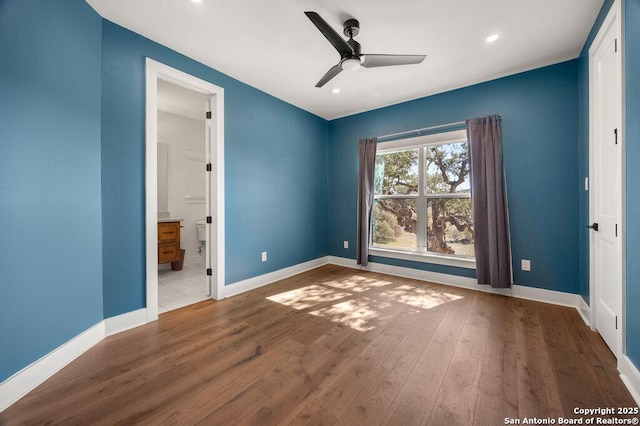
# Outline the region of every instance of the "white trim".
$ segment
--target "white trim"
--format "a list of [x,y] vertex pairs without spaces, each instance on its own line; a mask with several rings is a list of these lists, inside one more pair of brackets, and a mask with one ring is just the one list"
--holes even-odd
[[105,328],[105,336],[109,336],[115,334],[143,325],[147,323],[148,316],[147,307],[134,311],[108,318],[104,320]]
[[[145,70],[146,75],[145,128],[145,223],[146,282],[146,302],[148,321],[158,320],[158,285],[157,262],[158,255],[157,250],[157,227],[149,224],[155,224],[157,220],[157,115],[157,82],[158,72],[153,63],[147,58]],[[156,120],[147,119],[153,114]],[[150,143],[150,141],[156,141],[156,143]]]
[[254,277],[225,286],[224,291],[224,297],[229,297],[264,286],[289,277],[295,275],[311,270],[329,263],[329,257],[326,256],[316,259],[258,276]]
[[[625,197],[623,173],[625,164],[624,104],[623,75],[619,74],[620,89],[621,114],[618,129],[618,139],[621,149],[619,158],[618,179],[620,192],[617,221],[620,225],[619,230],[620,237],[618,242],[619,246],[620,260],[619,268],[621,282],[620,309],[620,325],[617,335],[617,352],[613,354],[619,359],[626,351],[626,314],[625,309],[626,305],[625,282],[626,277],[624,267],[626,254],[625,243],[626,215],[623,207],[625,203]],[[588,50],[589,70],[589,177],[594,176],[595,145],[596,123],[595,116],[596,106],[594,98],[595,90],[595,67],[593,58],[599,46],[603,41],[608,32],[608,28],[615,26],[616,37],[620,41],[618,48],[620,53],[618,67],[622,74],[623,40],[621,29],[623,24],[621,1],[615,0]],[[589,240],[589,284],[590,310],[589,323],[593,331],[597,330],[596,316],[597,296],[595,273],[594,233],[590,231]],[[589,223],[592,223],[595,207],[594,192],[589,190]],[[589,178],[589,189],[594,186]]]
[[619,370],[621,379],[629,391],[636,404],[640,406],[640,372],[629,358],[625,355],[621,355],[618,359],[618,370]]
[[415,147],[419,147],[427,144],[431,146],[452,143],[463,142],[467,142],[467,136],[466,129],[459,130],[440,132],[427,135],[422,135],[413,137],[381,142],[377,143],[377,152],[382,153],[389,153],[399,149],[407,149]]
[[579,311],[578,312],[587,326],[592,329],[590,318],[591,318],[591,309],[590,307],[581,296],[578,302],[578,306],[575,308]]
[[208,259],[207,264],[216,272],[212,279],[211,297],[218,300],[223,294],[225,279],[225,253],[224,172],[224,89],[213,84],[148,58],[146,58],[146,119],[145,193],[146,247],[146,293],[147,321],[158,320],[157,244],[157,80],[161,79],[197,92],[209,95],[212,103],[211,107],[215,118],[215,132],[208,132],[213,166],[213,171],[210,175],[210,187],[215,188],[215,197],[210,197],[211,215],[215,218],[214,225],[209,227],[211,246],[211,252],[215,259]]
[[577,307],[582,299],[580,295],[538,288],[519,285],[514,285],[509,289],[495,289],[488,286],[479,285],[475,278],[464,277],[440,273],[371,262],[365,267],[358,266],[355,260],[339,257],[329,256],[329,263],[356,269],[368,270],[373,272],[377,272],[441,284],[508,296],[566,306],[578,308]]
[[419,262],[436,264],[456,267],[470,269],[476,269],[476,263],[475,258],[465,258],[442,255],[431,254],[427,253],[409,252],[371,247],[369,247],[369,254],[373,256],[385,257]]
[[86,330],[44,356],[13,375],[0,384],[0,413],[60,370],[103,339],[105,335],[105,326],[103,321],[100,322]]

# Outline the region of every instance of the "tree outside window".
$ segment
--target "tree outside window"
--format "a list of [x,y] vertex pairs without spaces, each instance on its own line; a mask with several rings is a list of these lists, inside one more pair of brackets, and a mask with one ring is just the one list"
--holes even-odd
[[372,216],[371,246],[375,248],[455,256],[474,257],[474,237],[471,201],[469,160],[467,142],[459,139],[452,141],[442,141],[399,149],[379,149],[376,159],[375,200]]

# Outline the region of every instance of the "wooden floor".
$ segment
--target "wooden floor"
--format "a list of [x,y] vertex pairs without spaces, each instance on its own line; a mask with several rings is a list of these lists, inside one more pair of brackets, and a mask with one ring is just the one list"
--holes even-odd
[[0,415],[0,425],[49,424],[108,425],[119,424],[283,424],[502,425],[506,418],[574,417],[573,408],[624,407],[636,405],[619,378],[615,360],[599,336],[587,328],[575,309],[516,299],[329,265],[220,302],[209,301],[161,315],[157,322],[107,338]]

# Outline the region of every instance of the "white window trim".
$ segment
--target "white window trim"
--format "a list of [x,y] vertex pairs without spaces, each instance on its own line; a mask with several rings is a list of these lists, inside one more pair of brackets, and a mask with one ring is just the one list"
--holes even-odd
[[[413,252],[375,247],[369,244],[369,254],[375,256],[449,266],[470,269],[476,269],[476,258],[457,256],[451,256],[426,252],[426,246],[421,248],[419,240],[417,250]],[[415,137],[378,143],[377,153],[391,153],[396,151],[422,147],[426,145],[432,146],[467,141],[466,129],[458,130]],[[418,194],[400,194],[376,196],[377,199],[401,198],[417,199],[419,204],[424,204],[428,198],[470,198],[471,194],[462,193],[458,194],[424,194],[423,182],[420,182]],[[424,176],[424,158],[420,149],[419,162],[419,176]],[[417,235],[427,234],[423,224],[418,221],[417,228]],[[418,209],[427,207],[425,206],[417,205]]]
[[404,251],[378,248],[371,246],[369,248],[369,255],[404,260],[442,265],[470,269],[476,269],[476,262],[475,258],[463,257],[457,257],[442,255],[431,253],[424,253]]

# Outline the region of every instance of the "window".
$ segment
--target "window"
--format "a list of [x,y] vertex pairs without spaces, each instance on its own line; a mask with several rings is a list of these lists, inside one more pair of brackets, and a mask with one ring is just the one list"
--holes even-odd
[[461,130],[395,141],[379,143],[376,157],[374,205],[373,209],[370,250],[371,254],[468,267],[475,267],[473,219],[472,214],[468,148],[465,131]]

